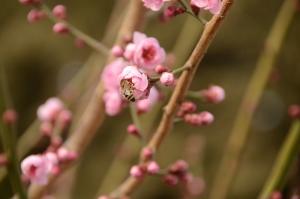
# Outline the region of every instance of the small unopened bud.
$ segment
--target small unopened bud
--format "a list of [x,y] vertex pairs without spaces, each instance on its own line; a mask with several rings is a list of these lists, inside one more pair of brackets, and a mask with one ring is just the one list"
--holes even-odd
[[188,101],[186,101],[182,103],[181,104],[178,110],[177,115],[179,117],[183,117],[184,115],[188,113],[192,113],[196,111],[197,109],[197,107],[195,103]]
[[59,22],[55,24],[54,24],[53,28],[53,32],[59,34],[64,34],[69,33],[69,29],[66,24],[62,23],[63,22]]
[[144,173],[143,169],[139,166],[137,165],[133,165],[135,166],[132,166],[130,170],[130,174],[131,176],[136,178],[138,179],[142,179],[144,177]]
[[58,116],[58,121],[65,126],[67,126],[70,122],[72,118],[72,113],[68,110],[64,110],[60,112]]
[[66,148],[62,147],[58,149],[57,152],[58,159],[63,162],[69,161],[73,161],[73,160],[77,159],[78,155],[76,152],[67,150]]
[[177,176],[170,174],[166,175],[165,175],[163,179],[166,184],[170,186],[174,186],[177,185],[179,180]]
[[204,111],[200,113],[190,114],[186,114],[184,117],[184,121],[189,124],[196,126],[202,126],[211,124],[214,120],[214,116],[210,113],[206,111]]
[[112,47],[111,52],[115,57],[122,57],[124,52],[123,48],[121,46],[117,45],[116,45]]
[[67,17],[66,7],[63,5],[56,5],[53,9],[52,11],[53,15],[59,19],[66,19]]
[[175,78],[173,73],[167,72],[163,72],[160,78],[161,85],[162,84],[166,86],[170,86],[174,85],[175,81]]
[[154,153],[153,149],[146,147],[142,149],[142,156],[144,160],[149,160],[153,158]]
[[169,172],[172,174],[176,175],[181,176],[185,174],[186,174],[187,171],[189,166],[187,162],[183,160],[179,160],[177,161],[169,167]]
[[149,162],[151,163],[148,163],[147,167],[147,171],[148,173],[153,175],[158,173],[160,170],[160,168],[157,162],[153,161]]
[[3,113],[2,118],[2,119],[4,123],[9,125],[14,124],[16,123],[18,116],[16,111],[12,109],[8,109]]
[[41,11],[36,9],[32,9],[32,11],[31,9],[27,15],[27,20],[30,24],[31,23],[37,22],[44,18],[44,13]]
[[164,72],[167,72],[168,70],[168,68],[160,64],[155,67],[155,72],[160,74]]
[[134,124],[131,124],[127,126],[127,130],[128,134],[133,135],[139,137],[140,137],[140,133],[138,129]]
[[55,175],[59,175],[61,172],[61,168],[60,167],[56,165],[56,166],[53,167],[51,171],[52,174]]
[[290,105],[288,109],[288,113],[291,118],[294,119],[299,119],[300,117],[300,105],[294,104],[295,105]]
[[201,91],[200,95],[202,96],[204,100],[210,103],[214,103],[216,104],[222,102],[225,98],[225,92],[223,88],[219,86],[215,85],[213,85],[208,88],[208,89]]

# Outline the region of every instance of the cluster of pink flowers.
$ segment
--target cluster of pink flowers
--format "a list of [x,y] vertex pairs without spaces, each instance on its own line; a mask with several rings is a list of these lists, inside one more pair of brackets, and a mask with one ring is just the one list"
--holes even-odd
[[[160,94],[156,87],[153,86],[150,82],[150,75],[156,74],[155,68],[159,65],[163,64],[167,55],[156,39],[152,37],[148,37],[144,34],[139,32],[134,32],[132,42],[130,42],[123,48],[120,46],[114,46],[111,51],[114,56],[119,58],[106,66],[102,74],[102,80],[104,84],[105,93],[103,98],[105,103],[105,109],[107,114],[111,116],[117,115],[126,105],[128,101],[135,102],[138,112],[143,113],[149,111],[152,106],[160,100]],[[171,84],[171,80],[169,76],[163,79],[167,84]]]
[[[213,14],[217,14],[220,12],[221,6],[221,0],[191,0],[190,2],[191,6],[198,7],[196,8],[207,10],[211,12]],[[169,2],[176,3],[176,1],[166,0],[143,0],[144,4],[144,6],[154,11],[159,11],[163,6],[165,2]],[[167,8],[166,16],[169,17],[174,16],[178,14],[182,13],[182,11],[175,8],[177,7],[172,5]]]
[[61,147],[57,150],[55,152],[51,152],[49,151],[43,154],[31,155],[25,158],[21,163],[21,168],[24,178],[32,183],[43,185],[48,183],[48,178],[50,174],[57,175],[60,171],[60,164],[63,163],[75,160],[77,157],[77,153],[73,152]]
[[65,107],[63,103],[57,98],[53,97],[48,99],[45,103],[40,106],[37,111],[37,116],[38,118],[41,122],[40,128],[41,132],[45,135],[51,136],[53,129],[56,125],[60,125],[64,128],[65,127],[70,123],[72,116],[71,112],[67,109]]

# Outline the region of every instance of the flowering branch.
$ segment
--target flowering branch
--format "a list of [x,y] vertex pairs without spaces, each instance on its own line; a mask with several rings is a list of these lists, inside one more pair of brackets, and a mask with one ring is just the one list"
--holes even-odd
[[[104,119],[103,103],[102,99],[103,95],[102,83],[99,82],[92,97],[87,106],[79,122],[81,124],[72,134],[70,138],[64,143],[65,147],[79,154],[81,154],[84,149],[94,136],[99,126],[100,126]],[[144,14],[144,10],[142,4],[140,0],[132,0],[129,6],[128,11],[122,25],[118,36],[116,40],[115,45],[123,45],[124,41],[124,36],[130,36],[133,32],[140,24]],[[57,176],[51,175],[49,179],[49,183],[45,186],[35,185],[31,185],[29,189],[29,197],[33,199],[40,198],[49,185],[55,180]],[[68,164],[62,169],[62,173],[72,164]],[[113,58],[113,56],[109,56],[108,61],[109,63]]]
[[103,44],[95,39],[84,33],[71,24],[66,21],[62,19],[59,19],[53,15],[51,11],[47,6],[46,4],[42,4],[40,8],[44,14],[45,13],[47,15],[49,19],[55,23],[59,23],[57,22],[63,23],[74,36],[82,40],[86,44],[93,48],[99,52],[105,55],[107,55],[109,52],[109,48],[107,47]]
[[292,125],[289,133],[288,134],[286,139],[282,146],[274,165],[270,175],[265,184],[259,197],[257,198],[262,199],[268,199],[272,193],[274,191],[280,188],[281,188],[284,179],[286,175],[288,170],[296,156],[297,153],[299,149],[300,135],[300,121],[296,120]]
[[267,38],[265,46],[259,59],[255,70],[249,83],[237,114],[233,128],[228,141],[220,167],[216,175],[214,184],[212,188],[210,198],[213,199],[217,198],[220,199],[226,198],[238,167],[241,156],[249,134],[249,128],[253,115],[268,79],[275,61],[283,42],[290,24],[296,11],[293,0],[284,1],[281,9]]
[[[197,69],[200,62],[204,56],[216,33],[223,20],[227,13],[232,3],[232,0],[223,0],[222,7],[220,13],[216,15],[207,23],[201,36],[196,46],[191,55],[185,64],[185,66],[190,67],[190,69],[183,72],[180,77],[172,95],[168,103],[164,109],[164,113],[162,117],[161,121],[156,131],[148,143],[147,148],[157,151],[160,145],[166,136],[170,131],[173,125],[173,121],[178,105],[178,103],[182,101],[193,79],[195,73]],[[128,177],[126,181],[123,183],[113,192],[111,194],[112,197],[118,197],[130,195],[140,183],[140,181],[133,177]],[[142,164],[146,163],[148,160],[141,157],[140,162]]]
[[7,93],[7,89],[4,74],[5,76],[4,69],[2,66],[0,73],[0,80],[1,78],[0,87],[0,113],[1,117],[0,124],[1,139],[4,150],[8,161],[7,164],[7,169],[10,181],[13,188],[15,192],[16,192],[20,199],[26,199],[27,197],[21,180],[20,175],[19,163],[16,152],[16,146],[15,148],[16,142],[16,134],[15,130],[14,123],[5,122],[3,117],[2,119],[2,114],[4,114],[6,107]]

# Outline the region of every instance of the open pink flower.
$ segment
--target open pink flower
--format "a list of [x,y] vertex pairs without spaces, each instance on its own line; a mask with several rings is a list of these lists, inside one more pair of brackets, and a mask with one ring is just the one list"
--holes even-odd
[[38,108],[37,115],[40,121],[41,120],[43,122],[49,122],[53,121],[64,108],[64,106],[60,99],[53,97],[54,98],[49,98],[45,103]]
[[102,82],[103,80],[105,90],[119,90],[120,86],[118,81],[117,80],[123,69],[127,64],[123,59],[117,59],[105,67],[102,74]]
[[220,12],[221,6],[221,0],[191,0],[191,4],[195,6],[203,9],[208,10],[213,14],[218,14]]
[[144,6],[154,11],[156,11],[160,10],[163,5],[165,1],[166,0],[143,0],[144,4]]
[[[106,113],[110,116],[114,116],[118,114],[122,109],[122,98],[119,92],[119,90],[112,90],[104,93],[103,99],[105,104],[105,109]],[[116,78],[115,81],[117,81]]]
[[138,100],[136,103],[136,107],[137,107],[139,113],[141,113],[148,112],[152,107],[155,103],[159,101],[160,95],[158,91],[155,87],[152,87],[150,90],[150,92],[148,98],[142,100]]
[[26,178],[27,178],[33,183],[43,185],[47,184],[48,180],[48,176],[55,165],[54,156],[53,156],[49,154],[47,156],[45,155],[31,155],[26,158],[22,161],[21,166],[22,172]]
[[156,39],[152,37],[148,37],[144,34],[139,32],[134,32],[133,39],[133,43],[128,44],[125,50],[124,56],[130,61],[137,66],[144,69],[149,70],[154,70],[157,65],[163,63],[165,59],[166,55],[166,54],[164,50]]
[[123,69],[123,70],[119,77],[120,80],[121,90],[123,97],[131,101],[139,100],[140,99],[144,99],[149,95],[150,87],[149,81],[147,75],[136,67],[134,66],[128,66]]

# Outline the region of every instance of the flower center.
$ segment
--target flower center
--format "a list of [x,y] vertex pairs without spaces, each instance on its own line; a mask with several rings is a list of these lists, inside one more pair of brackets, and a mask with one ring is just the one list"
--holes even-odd
[[29,169],[29,172],[31,176],[34,176],[36,172],[37,167],[33,165],[31,165]]
[[150,47],[147,47],[143,49],[142,56],[145,60],[150,61],[154,59],[155,55],[155,48],[152,46],[148,46]]

